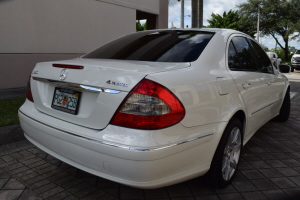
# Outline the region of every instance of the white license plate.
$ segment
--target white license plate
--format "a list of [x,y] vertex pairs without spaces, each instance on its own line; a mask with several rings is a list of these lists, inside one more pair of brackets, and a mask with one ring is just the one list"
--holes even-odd
[[51,107],[54,109],[58,110],[75,115],[77,115],[80,101],[81,93],[82,92],[71,90],[72,89],[60,88],[56,87],[54,91],[53,99]]

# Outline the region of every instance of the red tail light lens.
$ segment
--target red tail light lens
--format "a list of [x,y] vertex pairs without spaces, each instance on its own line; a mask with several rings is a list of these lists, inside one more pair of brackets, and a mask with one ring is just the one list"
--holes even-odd
[[134,128],[141,129],[159,129],[167,127],[175,124],[180,122],[185,115],[185,109],[181,103],[173,93],[163,86],[157,83],[147,79],[143,79],[128,95],[119,108],[112,119],[110,123],[115,125]]
[[31,77],[29,77],[29,79],[27,83],[27,85],[26,98],[31,101],[34,102],[31,90],[31,86],[30,83]]

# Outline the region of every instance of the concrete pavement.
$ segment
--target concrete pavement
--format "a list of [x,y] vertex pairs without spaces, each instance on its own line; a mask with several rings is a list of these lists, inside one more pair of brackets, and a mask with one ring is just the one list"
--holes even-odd
[[104,199],[158,199],[162,200],[166,199],[187,200],[204,199],[235,199],[252,200],[269,199],[271,200],[300,199],[300,94],[300,73],[296,71],[287,76],[291,81],[291,92],[296,92],[292,100],[292,105],[290,118],[287,122],[283,123],[270,122],[263,126],[245,146],[242,153],[240,166],[234,181],[226,189],[214,189],[209,186],[204,178],[200,177],[195,179],[171,186],[152,190],[144,190],[127,187],[95,176],[82,171],[66,164],[40,150],[22,137],[22,131],[19,125],[0,128],[0,173],[0,199],[17,199],[21,200],[26,199]]

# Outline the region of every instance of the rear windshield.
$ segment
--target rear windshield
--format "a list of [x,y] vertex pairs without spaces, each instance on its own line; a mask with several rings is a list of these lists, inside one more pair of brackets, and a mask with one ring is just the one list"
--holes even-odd
[[113,59],[124,60],[152,61],[163,62],[191,62],[196,60],[200,55],[214,34],[210,32],[196,31],[168,30],[162,31],[147,31],[130,34],[113,41],[83,56],[83,58]]

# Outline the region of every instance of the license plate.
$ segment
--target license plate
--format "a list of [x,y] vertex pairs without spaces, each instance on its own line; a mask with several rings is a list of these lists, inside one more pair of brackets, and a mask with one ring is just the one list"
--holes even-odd
[[51,107],[54,109],[58,110],[75,115],[77,115],[80,101],[81,93],[81,92],[76,91],[69,89],[64,88],[60,88],[56,87],[54,91],[53,99]]

